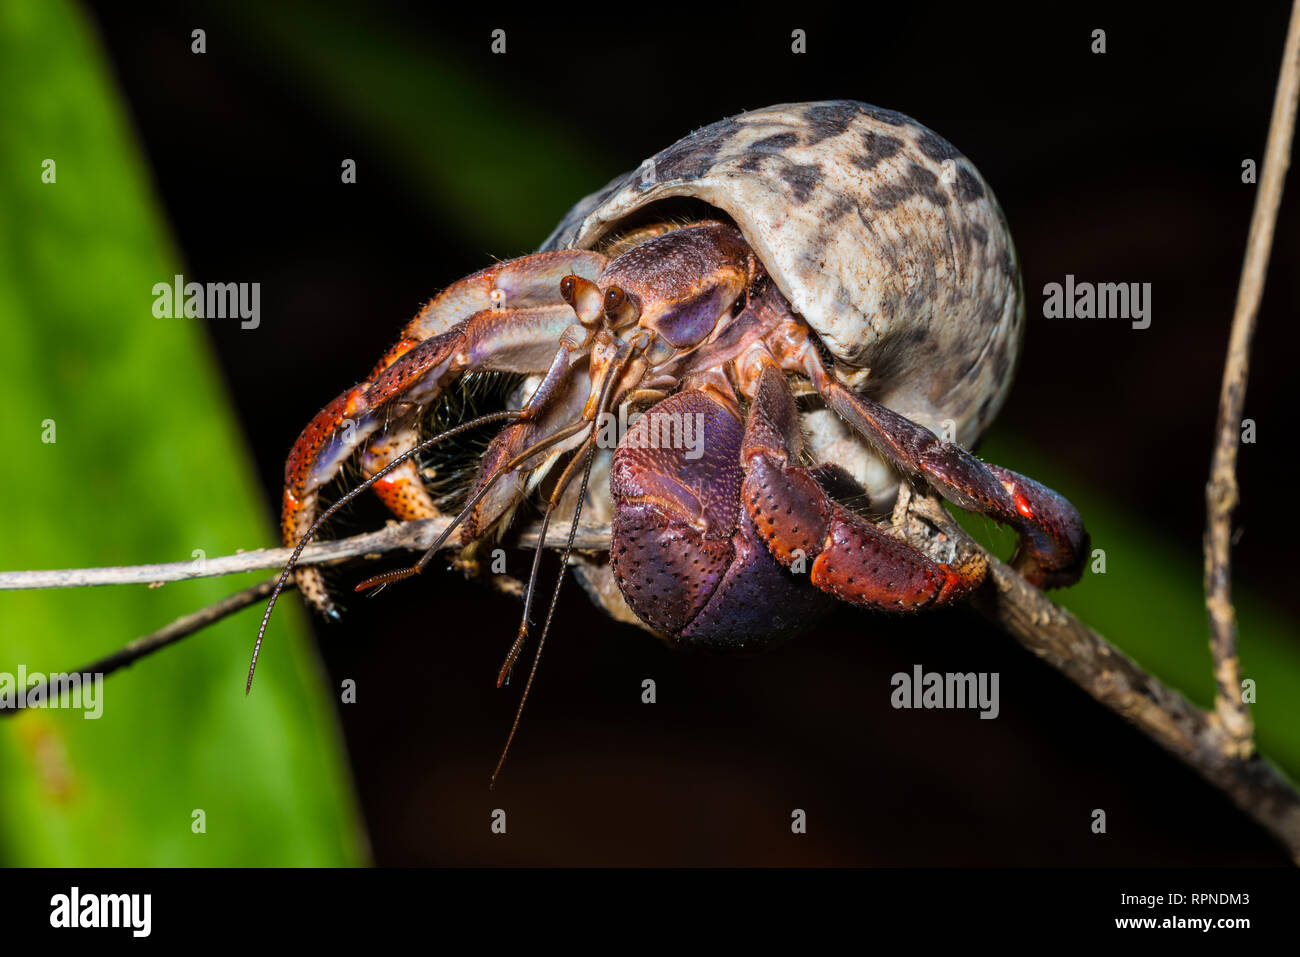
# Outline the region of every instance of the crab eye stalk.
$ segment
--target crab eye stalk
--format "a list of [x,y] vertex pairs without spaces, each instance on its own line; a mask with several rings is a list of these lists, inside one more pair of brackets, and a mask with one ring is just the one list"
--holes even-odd
[[580,322],[585,326],[590,327],[599,323],[602,312],[602,297],[599,287],[593,282],[576,275],[569,275],[562,278],[559,285],[559,290],[563,300],[571,306]]
[[610,285],[605,291],[603,299],[603,310],[611,325],[617,327],[625,326],[635,322],[640,315],[639,304],[619,285]]

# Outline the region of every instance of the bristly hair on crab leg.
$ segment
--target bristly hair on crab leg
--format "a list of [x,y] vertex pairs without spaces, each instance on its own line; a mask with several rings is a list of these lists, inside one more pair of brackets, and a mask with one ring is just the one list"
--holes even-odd
[[434,542],[414,565],[378,574],[364,580],[356,585],[354,590],[358,592],[379,588],[421,573],[454,530],[459,527],[498,480],[548,448],[578,433],[588,425],[584,420],[561,429],[533,444],[510,460],[496,468]]
[[[462,525],[501,477],[514,471],[542,451],[576,434],[586,426],[585,419],[564,427],[536,442],[493,470],[487,478],[480,481],[480,485],[459,513],[415,564],[407,568],[385,572],[362,581],[354,588],[357,592],[382,588],[389,584],[421,573],[453,531]],[[559,389],[571,368],[572,357],[587,347],[589,336],[585,330],[579,329],[578,336],[573,336],[566,330],[546,374],[520,412],[516,422],[525,422],[534,418],[555,401]]]
[[396,457],[385,467],[346,493],[319,516],[297,542],[294,551],[276,583],[261,621],[251,659],[245,693],[249,695],[265,633],[275,605],[300,557],[303,550],[323,524],[346,504],[412,458],[432,448],[442,441],[481,425],[509,419],[516,420],[524,414],[521,410],[508,410],[480,416],[458,425],[426,440]]

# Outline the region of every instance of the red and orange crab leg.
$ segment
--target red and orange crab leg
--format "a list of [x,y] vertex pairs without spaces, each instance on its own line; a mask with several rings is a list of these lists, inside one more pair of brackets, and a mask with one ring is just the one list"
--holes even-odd
[[763,366],[758,378],[741,449],[741,463],[744,473],[740,499],[757,532],[775,558],[788,567],[800,559],[807,562],[812,584],[841,600],[883,611],[906,611],[948,604],[963,597],[983,580],[987,565],[980,556],[963,565],[941,565],[830,498],[812,470],[798,463],[803,447],[800,419],[785,375],[774,363]]
[[[551,367],[563,332],[575,321],[573,309],[559,294],[563,276],[597,277],[607,260],[599,254],[576,249],[527,256],[490,267],[455,283],[433,300],[413,319],[367,379],[338,396],[311,420],[296,442],[286,463],[281,531],[285,545],[293,545],[308,530],[318,512],[318,489],[336,475],[343,462],[364,446],[363,469],[370,477],[417,442],[420,412],[460,375],[477,370],[543,374]],[[430,517],[438,512],[411,461],[375,486],[380,497],[401,519]],[[325,615],[337,615],[318,569],[302,568],[295,570],[297,585],[307,600]]]
[[1020,542],[1010,564],[1029,582],[1040,588],[1064,587],[1077,581],[1089,550],[1089,538],[1080,515],[1071,502],[1040,483],[994,464],[983,462],[959,446],[942,440],[924,427],[850,390],[822,367],[820,360],[809,352],[808,372],[823,399],[872,445],[874,449],[903,474],[921,479],[950,502],[966,510],[986,515],[1016,530]]
[[954,443],[944,441],[925,427],[851,390],[826,368],[805,327],[782,303],[774,307],[780,313],[777,327],[766,337],[763,347],[738,360],[740,374],[753,382],[762,366],[774,363],[784,370],[807,376],[824,401],[870,444],[877,453],[903,475],[920,480],[962,509],[988,516],[1016,531],[1020,542],[1010,564],[1027,580],[1039,588],[1065,587],[1078,580],[1091,542],[1078,512],[1070,502],[1052,490],[1020,474],[981,460]]

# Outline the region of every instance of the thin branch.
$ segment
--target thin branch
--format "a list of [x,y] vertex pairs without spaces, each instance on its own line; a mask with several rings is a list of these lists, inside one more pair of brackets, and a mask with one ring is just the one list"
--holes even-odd
[[[271,578],[226,597],[206,607],[178,618],[161,629],[132,641],[117,651],[99,660],[76,669],[69,673],[105,676],[122,669],[240,610],[268,597],[276,584],[277,578]],[[43,698],[48,698],[50,677],[46,677],[29,687],[40,690]],[[0,718],[19,714],[21,709],[0,707]],[[159,566],[139,566],[145,568]]]
[[1222,383],[1212,464],[1206,489],[1207,523],[1205,538],[1205,585],[1216,685],[1215,711],[1234,749],[1245,757],[1252,750],[1252,719],[1242,692],[1237,646],[1237,623],[1231,596],[1231,515],[1239,500],[1235,469],[1249,368],[1249,355],[1266,277],[1277,215],[1290,156],[1300,79],[1300,0],[1295,0],[1273,107],[1265,156],[1245,254]]
[[[284,566],[292,549],[274,549],[249,552],[198,561],[84,569],[0,573],[0,590],[76,587],[121,584],[147,584],[216,576]],[[278,576],[239,591],[197,611],[184,615],[154,632],[131,641],[118,651],[68,673],[107,675],[120,670],[259,601],[268,598],[277,583]],[[304,551],[300,564],[334,564],[359,556],[373,556],[397,550],[424,551],[450,522],[449,516],[429,520],[391,525],[379,531],[313,545]],[[579,525],[572,546],[581,551],[608,549],[609,528]],[[531,548],[537,544],[539,527],[535,524],[526,527],[511,540],[520,547]],[[555,529],[547,533],[546,546],[562,548],[570,541],[567,529]],[[518,582],[496,575],[492,583],[507,593],[519,594]],[[19,714],[21,709],[0,708],[0,718]],[[47,691],[48,677],[33,686]],[[286,590],[295,587],[292,578],[284,585]]]
[[[987,554],[990,572],[985,584],[970,600],[975,609],[1110,710],[1120,715],[1219,789],[1282,842],[1295,862],[1300,864],[1300,794],[1277,768],[1260,756],[1241,752],[1217,716],[1193,705],[1147,672],[996,558]],[[913,495],[900,511],[906,514],[902,535],[939,561],[950,562],[983,551],[954,521],[937,499]]]
[[[1005,564],[984,552],[955,522],[936,498],[904,487],[894,514],[899,534],[937,560],[947,563],[964,560],[974,551],[984,555],[989,565],[988,580],[970,599],[974,608],[1105,706],[1128,721],[1231,798],[1244,811],[1278,838],[1300,864],[1300,792],[1265,758],[1237,753],[1222,723],[1150,675],[1120,651],[1029,584]],[[136,640],[100,661],[75,669],[75,673],[110,674],[268,596],[276,579],[268,579]],[[388,538],[380,543],[377,533],[326,543],[340,548],[333,558],[318,554],[317,560],[332,560],[376,551],[421,550],[440,532],[438,519],[406,536],[385,528]],[[607,551],[611,533],[607,527],[584,526],[579,534],[583,550]],[[516,543],[527,548],[536,544],[536,525],[520,534]],[[568,531],[562,530],[547,536],[547,545],[563,547]],[[209,575],[225,573],[212,570],[221,560],[209,560]],[[17,714],[19,710],[0,710],[0,717]],[[64,573],[72,577],[89,569]],[[152,564],[142,569],[168,568]]]
[[[234,555],[180,562],[81,569],[0,572],[0,590],[41,589],[132,584],[154,584],[281,568],[288,562],[293,549],[281,548],[240,552]],[[424,551],[437,539],[451,519],[444,516],[420,521],[391,524],[378,531],[309,545],[299,560],[298,565],[331,565],[362,556],[376,556],[394,550]],[[609,530],[581,525],[573,546],[579,551],[608,549]],[[533,547],[537,542],[538,526],[534,524],[524,528],[512,542],[523,547]],[[548,530],[545,547],[563,549],[568,539],[567,528]],[[460,547],[452,542],[448,547]]]

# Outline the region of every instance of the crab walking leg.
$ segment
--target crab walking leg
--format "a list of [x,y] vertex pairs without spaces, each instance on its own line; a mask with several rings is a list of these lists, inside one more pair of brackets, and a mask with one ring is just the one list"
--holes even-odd
[[565,333],[547,374],[524,406],[525,417],[501,430],[485,450],[471,494],[484,493],[466,517],[461,529],[461,543],[468,546],[502,518],[506,519],[525,494],[530,482],[540,481],[547,471],[545,466],[583,441],[583,437],[577,433],[519,463],[518,467],[499,471],[530,447],[582,420],[582,410],[588,398],[588,389],[582,382],[574,383],[573,366],[585,353],[588,336],[581,326],[572,326]]
[[810,469],[797,464],[803,443],[796,406],[784,374],[774,365],[767,365],[759,375],[740,456],[745,475],[740,496],[758,534],[778,561],[790,568],[801,559],[807,563],[813,585],[841,600],[882,611],[908,611],[951,603],[966,595],[982,581],[988,566],[979,555],[964,565],[941,565],[831,499]]
[[[432,518],[440,514],[436,504],[426,488],[414,460],[408,460],[371,486],[374,492],[392,514],[402,521],[411,521]],[[360,461],[364,478],[371,478],[396,459],[416,446],[421,438],[416,416],[408,416],[400,426],[380,432],[369,444]]]
[[[572,310],[559,296],[559,279],[568,274],[598,274],[605,258],[588,252],[567,251],[530,256],[495,266],[455,283],[420,312],[366,380],[343,393],[314,417],[297,440],[286,462],[281,529],[284,542],[291,546],[308,530],[318,512],[318,489],[336,475],[343,462],[369,442],[369,453],[363,464],[370,476],[407,449],[418,434],[416,420],[420,411],[461,374],[472,371],[546,372],[561,335],[573,320]],[[412,462],[386,478],[380,496],[400,517],[422,517],[434,506]],[[337,616],[318,569],[305,567],[294,572],[303,596],[324,615]],[[397,431],[371,441],[371,437],[396,420]],[[450,321],[450,328],[434,333]]]
[[[597,276],[607,259],[600,254],[586,251],[563,251],[532,256],[487,268],[452,285],[428,304],[403,331],[401,341],[389,353],[372,374],[372,379],[422,340],[446,331],[461,317],[478,311],[513,308],[516,303],[560,305],[559,283],[567,275]],[[410,460],[374,485],[374,491],[388,509],[403,522],[436,517],[440,512],[424,485],[416,463]],[[419,415],[408,414],[404,421],[380,432],[368,447],[362,459],[362,473],[368,479],[420,442]]]
[[[587,278],[597,276],[608,260],[604,255],[584,250],[566,250],[529,256],[493,265],[452,284],[431,300],[403,330],[400,342],[390,350],[372,374],[372,379],[421,341],[447,331],[464,317],[486,310],[514,308],[521,305],[561,305],[560,281],[571,274]],[[417,464],[410,460],[374,485],[374,491],[388,509],[402,522],[436,517],[440,512],[421,479]],[[368,479],[420,442],[419,414],[409,414],[404,420],[380,432],[367,448],[361,463],[363,475]]]
[[815,385],[824,400],[900,472],[921,479],[958,507],[987,515],[1015,529],[1020,540],[1011,564],[1027,581],[1039,588],[1065,587],[1079,580],[1089,547],[1089,538],[1080,515],[1070,502],[1052,490],[1018,473],[982,461],[958,446],[942,440],[917,423],[851,391],[817,364],[810,370]]
[[587,279],[595,279],[609,260],[604,254],[583,250],[560,250],[531,255],[496,264],[455,282],[428,303],[403,330],[402,338],[417,342],[445,332],[470,315],[484,310],[563,304],[559,285],[564,277],[574,275]]
[[[357,592],[412,577],[422,572],[451,533],[472,518],[483,500],[502,478],[527,467],[537,456],[584,431],[591,433],[597,416],[608,409],[608,402],[622,376],[638,364],[637,351],[645,344],[638,339],[619,345],[604,371],[592,381],[598,401],[577,420],[530,445],[508,460],[492,466],[488,475],[481,472],[465,506],[414,565],[371,577],[355,586]],[[557,394],[566,394],[559,387],[572,364],[573,353],[582,350],[585,357],[592,330],[573,324],[561,337],[560,346],[542,383],[517,416],[517,421],[529,421],[553,408]],[[636,378],[645,370],[642,364]],[[601,333],[610,338],[606,329]]]

